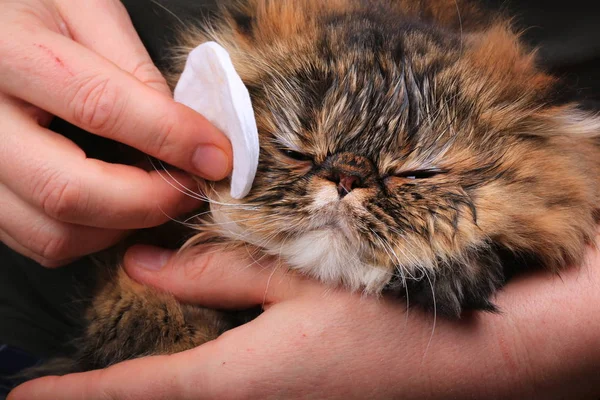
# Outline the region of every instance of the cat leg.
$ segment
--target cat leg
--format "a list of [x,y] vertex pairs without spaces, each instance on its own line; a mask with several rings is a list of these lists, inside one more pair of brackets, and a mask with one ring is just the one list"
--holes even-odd
[[234,326],[233,319],[218,311],[179,303],[171,294],[159,292],[131,280],[122,269],[118,269],[115,275],[106,281],[94,299],[86,314],[86,327],[84,333],[76,342],[77,352],[74,358],[74,369],[81,371],[103,368],[121,361],[149,355],[170,354],[193,348],[213,339]]

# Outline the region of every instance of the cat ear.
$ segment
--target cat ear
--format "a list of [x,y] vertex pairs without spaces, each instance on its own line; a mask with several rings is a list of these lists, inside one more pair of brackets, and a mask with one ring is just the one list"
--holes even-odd
[[600,114],[582,110],[579,109],[574,106],[569,106],[564,108],[554,116],[559,133],[570,136],[574,136],[580,138],[588,138],[596,141],[599,146],[600,144]]
[[241,10],[237,10],[231,13],[232,20],[235,22],[235,27],[237,32],[245,36],[250,37],[252,36],[253,27],[254,23],[254,19],[253,16],[246,13]]
[[237,7],[228,8],[227,12],[229,16],[230,23],[234,31],[240,35],[248,39],[252,39],[254,35],[255,20],[255,16],[252,9],[247,6],[240,5]]
[[[576,151],[582,151],[581,146],[576,145],[582,145],[584,149],[590,145],[600,146],[600,113],[596,113],[584,110],[574,103],[570,103],[565,105],[549,107],[527,115],[520,119],[521,123],[516,135],[524,139],[543,140],[561,140],[568,139],[570,147],[575,146],[580,148]],[[589,151],[595,151],[600,150],[594,147]]]
[[597,140],[600,136],[600,114],[589,111],[583,110],[576,104],[570,102],[570,104],[546,108],[530,116],[530,120],[525,130],[526,134],[541,137],[570,137],[576,139],[588,139]]

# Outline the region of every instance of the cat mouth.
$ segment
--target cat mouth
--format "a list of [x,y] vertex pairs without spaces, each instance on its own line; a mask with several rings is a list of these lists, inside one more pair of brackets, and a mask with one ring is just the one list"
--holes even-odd
[[320,201],[316,202],[314,205],[307,229],[307,231],[316,232],[316,231],[339,232],[350,244],[358,246],[362,241],[358,232],[354,217],[356,213],[357,203],[351,198],[352,192],[344,198],[339,198],[336,193],[335,199],[321,197]]
[[344,237],[349,243],[354,244],[358,244],[360,240],[355,229],[351,226],[345,218],[338,215],[331,215],[323,218],[319,216],[317,218],[318,222],[312,226],[309,230],[311,232],[317,232],[321,231],[334,232],[338,233]]

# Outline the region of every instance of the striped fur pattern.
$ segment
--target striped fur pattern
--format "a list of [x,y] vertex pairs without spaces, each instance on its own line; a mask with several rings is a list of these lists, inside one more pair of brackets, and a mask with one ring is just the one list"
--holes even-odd
[[[228,9],[225,20],[207,31],[187,31],[182,54],[206,40],[213,40],[226,47],[251,94],[259,125],[261,152],[258,173],[251,193],[243,201],[247,209],[212,205],[212,219],[220,224],[204,228],[229,241],[250,243],[268,254],[281,255],[290,267],[327,282],[377,294],[389,288],[421,305],[451,316],[459,316],[464,308],[495,310],[488,298],[505,282],[505,268],[526,259],[553,269],[581,261],[584,246],[593,239],[600,201],[600,120],[557,98],[558,82],[535,66],[535,53],[523,46],[506,18],[485,14],[465,1],[370,0],[300,1],[258,0]],[[207,192],[217,200],[229,204],[240,203],[228,197],[225,183]],[[340,176],[352,178],[352,186],[340,195]]]

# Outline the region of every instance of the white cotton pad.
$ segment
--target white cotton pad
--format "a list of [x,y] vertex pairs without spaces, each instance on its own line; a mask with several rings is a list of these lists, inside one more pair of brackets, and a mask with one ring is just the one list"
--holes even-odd
[[231,142],[233,151],[233,170],[231,178],[231,197],[241,199],[250,191],[258,166],[259,146],[257,126],[248,90],[235,70],[229,55],[226,50],[215,42],[206,42],[192,50],[188,56],[184,70],[174,90],[174,99],[200,113],[227,136]]

